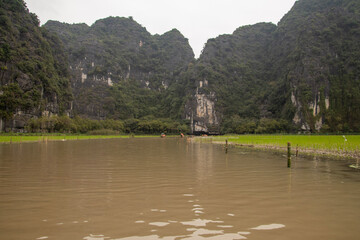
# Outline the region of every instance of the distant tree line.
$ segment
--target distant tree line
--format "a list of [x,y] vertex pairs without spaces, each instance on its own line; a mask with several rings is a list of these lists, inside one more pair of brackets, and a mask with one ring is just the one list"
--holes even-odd
[[114,119],[98,120],[93,120],[79,117],[71,118],[65,115],[63,116],[57,116],[34,118],[30,120],[25,127],[28,132],[62,133],[99,134],[105,135],[112,134],[128,134],[132,133],[141,134],[152,134],[169,133],[167,134],[189,133],[189,129],[188,124],[182,123],[169,119],[157,119],[149,117],[141,119],[113,120]]
[[260,134],[283,133],[295,132],[297,128],[290,122],[282,119],[269,119],[265,118],[261,119],[254,119],[242,118],[236,115],[226,119],[225,120],[222,125],[222,133],[227,134],[225,133],[248,134]]

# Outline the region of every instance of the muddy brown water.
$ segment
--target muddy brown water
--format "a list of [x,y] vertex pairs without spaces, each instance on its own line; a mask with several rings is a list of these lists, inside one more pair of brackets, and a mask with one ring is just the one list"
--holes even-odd
[[286,168],[286,159],[283,155],[232,148],[225,155],[223,146],[188,142],[184,139],[137,138],[131,139],[91,140],[13,144],[0,144],[0,240],[45,239],[70,240],[83,239],[87,240],[124,239],[130,240],[183,239],[274,239],[278,240],[317,239],[359,239],[360,217],[360,172],[349,168],[345,161],[325,160],[305,158],[293,159],[292,169]]

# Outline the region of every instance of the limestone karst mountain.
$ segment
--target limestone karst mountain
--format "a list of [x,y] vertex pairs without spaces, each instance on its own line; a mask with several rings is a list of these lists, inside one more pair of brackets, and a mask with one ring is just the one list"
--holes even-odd
[[99,20],[91,26],[84,24],[69,24],[50,21],[40,28],[36,15],[29,12],[22,0],[0,0],[1,5],[0,12],[0,64],[1,68],[0,105],[1,123],[7,122],[14,127],[14,119],[25,118],[20,125],[24,125],[27,118],[55,114],[65,114],[95,119],[116,119],[120,120],[150,118],[166,118],[188,123],[193,133],[265,133],[298,131],[351,132],[360,132],[360,2],[353,0],[299,0],[277,25],[270,23],[261,23],[237,28],[233,33],[208,40],[199,59],[195,59],[188,41],[178,30],[174,29],[162,35],[152,35],[132,18],[112,17]]
[[[51,21],[45,24],[45,28],[59,36],[66,47],[66,51],[69,57],[70,67],[72,74],[71,82],[75,97],[75,112],[83,116],[99,118],[113,117],[122,119],[143,117],[147,115],[163,116],[163,107],[160,103],[166,89],[175,81],[176,75],[194,59],[194,54],[187,40],[178,30],[174,29],[162,35],[152,35],[143,27],[131,18],[110,17],[96,22],[90,27],[84,24],[76,24],[72,25]],[[134,99],[125,99],[129,96],[121,96],[124,89]]]
[[190,111],[187,117],[192,120],[193,129],[208,132],[215,122],[222,127],[222,132],[253,133],[302,130],[315,132],[320,130],[338,132],[360,131],[360,61],[360,1],[316,0],[299,0],[277,25],[263,23],[238,28],[232,35],[224,35],[208,41],[194,68],[194,89],[192,93],[193,98],[188,104]]
[[24,2],[20,0],[1,0],[0,3],[0,130],[4,128],[7,121],[10,126],[23,128],[27,120],[35,116],[69,113],[72,97],[69,81],[69,75],[67,58],[60,41],[57,36],[39,27],[39,21],[36,15],[28,12]]

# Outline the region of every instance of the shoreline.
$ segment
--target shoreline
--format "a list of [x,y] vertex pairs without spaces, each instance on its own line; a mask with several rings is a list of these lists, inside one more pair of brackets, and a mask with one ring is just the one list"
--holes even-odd
[[[109,139],[117,139],[124,138],[122,139],[139,138],[161,138],[161,135],[16,135],[10,136],[12,135],[0,135],[0,144],[13,144],[26,143],[43,142],[66,141],[88,140]],[[177,135],[169,135],[165,138],[171,138],[178,137]]]
[[[360,158],[360,152],[355,150],[355,151],[344,150],[340,149],[339,150],[323,149],[317,149],[305,147],[296,146],[292,146],[291,151],[291,156],[306,157],[312,157],[314,156],[324,158],[328,158],[340,160],[348,160],[355,161],[355,164],[359,162]],[[287,153],[287,145],[281,146],[274,144],[258,144],[254,143],[250,144],[242,143],[235,143],[228,139],[228,147],[234,147],[252,149],[263,151],[268,151],[282,153],[282,154]],[[210,143],[215,144],[222,145],[226,146],[226,141],[220,141],[215,138],[209,137],[194,137],[194,141],[205,143]]]
[[[335,158],[358,159],[360,159],[360,155],[359,153],[344,151],[346,152],[339,152],[327,150],[320,150],[305,148],[299,148],[298,146],[297,150],[293,148],[292,147],[291,154],[292,156],[296,156],[296,151],[298,152],[298,156],[319,156]],[[266,150],[281,152],[284,153],[287,153],[287,147],[282,147],[274,145],[263,145],[245,144],[241,144],[229,142],[228,144],[232,146],[239,147],[249,148],[261,150],[267,151]],[[225,143],[215,141],[214,144],[223,144]]]

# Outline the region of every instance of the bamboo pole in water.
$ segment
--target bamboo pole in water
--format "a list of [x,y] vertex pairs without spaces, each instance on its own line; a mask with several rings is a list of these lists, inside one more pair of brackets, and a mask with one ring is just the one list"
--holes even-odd
[[226,138],[225,145],[225,153],[228,153],[228,140]]
[[287,163],[287,167],[290,168],[291,166],[291,144],[289,141],[287,144],[288,149],[288,153],[287,160],[288,158]]

